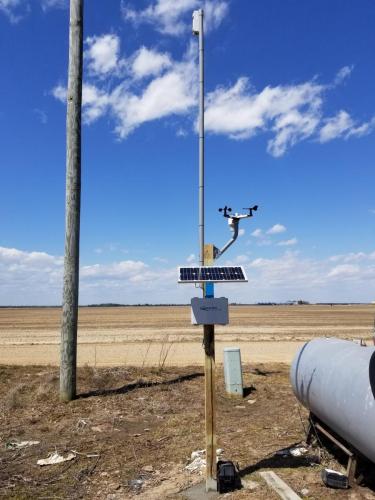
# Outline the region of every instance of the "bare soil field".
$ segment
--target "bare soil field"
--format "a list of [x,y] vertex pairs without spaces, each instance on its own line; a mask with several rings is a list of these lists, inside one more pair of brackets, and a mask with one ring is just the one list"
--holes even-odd
[[[190,325],[190,307],[146,307],[82,307],[79,312],[78,364],[100,367],[126,365],[158,366],[167,354],[164,364],[171,366],[188,366],[202,363],[202,328]],[[223,348],[232,345],[240,346],[243,360],[250,362],[290,362],[299,346],[304,342],[316,336],[334,336],[347,339],[372,337],[375,305],[338,305],[330,306],[308,305],[304,306],[230,306],[230,325],[216,327],[217,359],[221,361]],[[58,364],[61,309],[57,308],[0,308],[0,364]]]
[[[79,498],[117,500],[135,498],[146,500],[159,499],[184,499],[184,488],[203,480],[202,474],[185,470],[192,451],[204,448],[204,378],[201,369],[194,367],[157,369],[143,368],[99,368],[83,367],[78,370],[79,397],[71,403],[61,403],[58,399],[58,373],[57,368],[2,366],[0,372],[0,497],[12,499],[75,499]],[[290,388],[287,366],[282,364],[244,366],[245,399],[228,398],[223,388],[222,370],[218,370],[217,391],[217,424],[218,446],[222,448],[224,457],[238,462],[242,477],[250,488],[227,494],[225,498],[238,499],[276,500],[278,496],[268,488],[257,472],[272,469],[302,498],[317,499],[337,498],[357,500],[375,498],[372,488],[356,485],[349,490],[332,490],[325,487],[320,478],[321,468],[327,467],[343,471],[343,467],[332,455],[312,448],[306,456],[285,458],[275,454],[278,450],[301,442],[305,437],[307,414],[298,404]],[[42,467],[36,461],[45,458],[53,451],[65,456],[72,452],[74,457],[70,462]],[[40,442],[17,450],[12,443],[31,440]]]
[[[78,370],[78,398],[69,404],[61,403],[58,398],[58,361],[60,308],[0,308],[0,497],[12,499],[96,499],[116,500],[136,498],[144,500],[168,499],[185,500],[184,489],[203,480],[202,474],[185,470],[192,451],[204,449],[204,389],[202,337],[202,328],[190,326],[189,307],[123,307],[117,308],[80,308],[79,359],[81,366]],[[232,306],[230,312],[230,325],[217,328],[216,352],[220,364],[223,346],[235,344],[241,348],[246,397],[238,399],[229,398],[225,392],[222,365],[217,367],[217,426],[218,446],[224,450],[222,457],[238,462],[242,478],[249,487],[225,496],[230,499],[276,500],[278,496],[267,486],[258,473],[263,470],[273,470],[302,498],[316,499],[339,498],[355,500],[375,498],[374,487],[369,484],[344,491],[327,489],[319,478],[323,466],[343,471],[345,463],[320,448],[313,448],[303,457],[281,457],[276,451],[303,442],[307,425],[307,411],[299,405],[290,388],[288,363],[301,343],[315,336],[330,336],[372,339],[374,306],[282,306],[278,307]],[[36,462],[54,452],[67,456],[70,452],[74,459],[60,464],[41,467]],[[16,447],[22,440],[39,442],[23,448]]]

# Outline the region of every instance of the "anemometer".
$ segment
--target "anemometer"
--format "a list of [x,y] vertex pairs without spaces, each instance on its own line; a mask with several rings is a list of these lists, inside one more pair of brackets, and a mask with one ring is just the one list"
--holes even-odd
[[223,212],[223,216],[228,219],[228,223],[229,227],[233,234],[231,238],[220,250],[215,247],[214,252],[214,258],[216,259],[222,255],[234,242],[237,239],[239,231],[239,223],[241,219],[253,217],[253,212],[258,211],[258,205],[254,205],[254,206],[242,209],[249,212],[244,214],[237,213],[231,214],[232,209],[226,205],[222,208],[218,208],[219,212]]

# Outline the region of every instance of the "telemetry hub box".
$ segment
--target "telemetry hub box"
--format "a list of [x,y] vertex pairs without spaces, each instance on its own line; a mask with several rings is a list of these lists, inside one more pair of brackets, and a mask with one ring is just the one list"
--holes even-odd
[[216,324],[225,325],[229,323],[228,303],[228,299],[224,297],[218,298],[200,298],[196,297],[191,299],[191,318],[192,324],[197,325],[203,324],[210,325]]

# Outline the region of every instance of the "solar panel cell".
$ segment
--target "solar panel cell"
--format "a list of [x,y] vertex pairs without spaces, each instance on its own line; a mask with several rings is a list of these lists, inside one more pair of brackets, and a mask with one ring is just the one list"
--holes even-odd
[[179,267],[179,278],[178,282],[183,283],[208,282],[246,282],[248,281],[245,273],[242,267],[223,267],[204,266],[202,267]]

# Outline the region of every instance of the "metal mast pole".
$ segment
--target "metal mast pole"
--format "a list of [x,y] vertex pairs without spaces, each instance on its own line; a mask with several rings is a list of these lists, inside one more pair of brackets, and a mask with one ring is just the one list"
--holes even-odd
[[200,266],[204,266],[204,44],[203,21],[203,15],[204,17],[203,9],[199,9],[199,14],[199,234],[200,256]]
[[69,401],[75,398],[76,394],[77,331],[78,315],[79,259],[80,213],[81,181],[81,115],[82,93],[82,56],[83,24],[83,0],[70,0],[69,60],[67,103],[67,111],[66,176],[66,219],[64,273],[63,302],[61,337],[60,386],[60,400]]
[[[203,325],[203,341],[205,353],[205,423],[206,445],[206,491],[216,491],[216,444],[215,421],[215,355],[214,332],[214,325]],[[205,175],[204,168],[205,155],[204,146],[204,39],[204,14],[203,9],[198,10],[199,20],[199,232],[200,254],[200,266],[213,265],[213,256],[205,255],[204,226],[204,213],[205,209],[204,188]],[[206,285],[203,285],[203,297],[207,297],[207,292]]]

